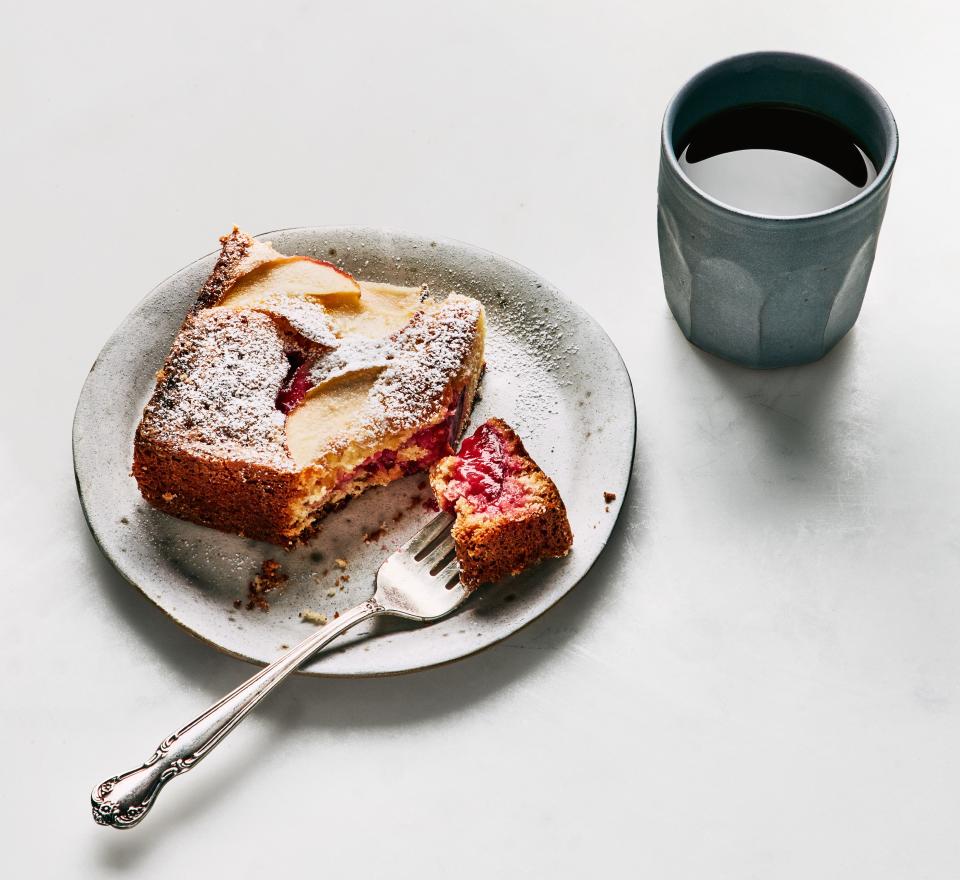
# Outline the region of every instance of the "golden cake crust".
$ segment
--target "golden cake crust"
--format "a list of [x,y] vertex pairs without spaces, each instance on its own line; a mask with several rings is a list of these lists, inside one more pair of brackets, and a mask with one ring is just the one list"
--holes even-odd
[[219,303],[238,278],[265,263],[282,256],[267,243],[261,243],[247,233],[234,226],[230,233],[220,238],[221,250],[217,262],[200,291],[192,313],[214,306]]

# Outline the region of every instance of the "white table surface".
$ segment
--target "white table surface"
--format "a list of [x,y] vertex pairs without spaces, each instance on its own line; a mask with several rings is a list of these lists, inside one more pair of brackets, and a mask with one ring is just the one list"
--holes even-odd
[[[660,4],[404,3],[149,4],[6,4],[0,29],[4,271],[2,493],[6,604],[2,619],[3,874],[20,877],[383,877],[952,878],[960,875],[960,572],[957,221],[957,25],[931,4],[689,2]],[[539,271],[589,308],[620,347],[634,380],[640,418],[635,481],[620,524],[596,569],[559,607],[502,646],[444,669],[382,681],[293,680],[189,778],[171,785],[142,827],[123,834],[93,825],[87,799],[92,784],[143,759],[159,739],[252,671],[184,634],[113,573],[88,534],[74,490],[70,444],[72,410],[89,366],[113,328],[154,283],[204,253],[234,221],[255,232],[293,225],[370,224],[462,239],[505,254]],[[810,51],[847,65],[877,85],[898,115],[903,145],[865,310],[853,333],[820,364],[764,374],[733,367],[695,350],[680,336],[663,299],[654,226],[659,124],[666,101],[687,76],[719,57],[760,47]]]

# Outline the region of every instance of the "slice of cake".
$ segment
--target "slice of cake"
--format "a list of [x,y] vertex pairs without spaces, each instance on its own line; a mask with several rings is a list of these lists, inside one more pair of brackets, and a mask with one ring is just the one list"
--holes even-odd
[[554,484],[527,453],[520,438],[506,423],[498,419],[490,419],[461,444],[459,453],[440,459],[430,470],[430,483],[441,509],[457,515],[452,531],[463,584],[470,589],[518,573],[544,558],[565,556],[571,548],[573,539],[564,504]]
[[425,290],[357,280],[330,263],[305,256],[286,256],[236,229],[222,240],[221,255],[173,343],[135,436],[133,473],[146,500],[163,511],[185,519],[281,545],[291,545],[315,532],[322,515],[364,490],[426,468],[452,450],[469,416],[483,366],[484,312],[479,301],[456,293],[437,301]]

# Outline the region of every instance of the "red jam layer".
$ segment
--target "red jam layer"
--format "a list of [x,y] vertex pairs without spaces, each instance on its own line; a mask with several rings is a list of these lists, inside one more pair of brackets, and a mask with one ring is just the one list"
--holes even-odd
[[463,441],[454,470],[454,477],[463,484],[460,493],[475,506],[486,506],[495,502],[501,496],[505,475],[505,453],[503,441],[498,432],[485,423],[470,437]]
[[309,379],[310,370],[313,365],[313,359],[305,358],[297,353],[293,353],[287,356],[290,362],[290,369],[276,397],[276,407],[285,414],[289,414],[303,399],[311,386]]
[[[459,433],[460,428],[459,423],[462,418],[465,391],[461,391],[456,404],[448,413],[447,417],[439,423],[423,429],[412,436],[401,449],[416,447],[425,451],[416,459],[409,459],[398,463],[403,474],[407,475],[424,470],[441,458],[452,453],[452,443]],[[379,472],[390,470],[397,465],[398,450],[387,449],[374,454],[352,470],[341,474],[336,485],[341,486],[362,476],[371,476]]]
[[453,510],[459,498],[464,498],[475,513],[505,513],[522,508],[527,500],[526,492],[519,481],[512,479],[520,470],[520,460],[507,452],[503,436],[495,427],[485,422],[471,437],[463,441],[450,477],[444,490],[443,505],[445,509]]

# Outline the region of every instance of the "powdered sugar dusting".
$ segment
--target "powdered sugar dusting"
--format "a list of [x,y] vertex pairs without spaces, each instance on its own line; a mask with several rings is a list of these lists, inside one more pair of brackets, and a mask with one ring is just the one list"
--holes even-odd
[[462,372],[471,353],[475,348],[482,317],[482,306],[476,300],[457,294],[452,294],[433,311],[419,313],[391,340],[389,364],[371,391],[369,417],[373,426],[393,432],[410,430],[435,417],[440,416],[444,395],[453,378]]
[[390,341],[356,336],[337,339],[330,350],[321,354],[313,364],[309,376],[311,386],[316,386],[336,378],[357,372],[386,368],[392,355]]
[[373,447],[389,436],[399,437],[449,417],[455,391],[480,369],[482,347],[478,345],[483,309],[479,301],[452,293],[447,299],[439,303],[430,302],[396,333],[382,340],[350,335],[337,340],[337,347],[320,355],[310,369],[310,382],[314,385],[379,369],[362,409],[351,424],[348,436],[330,437],[331,448],[342,448],[351,443]]
[[[453,294],[441,303],[430,303],[392,337],[377,340],[360,336],[334,337],[322,307],[286,297],[287,302],[268,302],[254,310],[206,309],[190,317],[179,334],[144,415],[144,434],[180,447],[192,447],[202,454],[265,464],[288,472],[295,467],[287,446],[284,414],[276,407],[277,395],[290,369],[287,348],[299,349],[305,342],[319,349],[309,373],[310,386],[369,369],[381,370],[348,437],[342,437],[335,443],[377,444],[387,436],[403,434],[444,418],[452,401],[445,398],[457,378],[465,382],[471,352],[480,355],[477,342],[483,308],[476,300]],[[285,339],[285,324],[296,331],[301,340]],[[469,366],[479,371],[479,361]]]
[[303,337],[307,341],[331,349],[336,347],[338,343],[326,311],[322,306],[302,297],[288,296],[277,294],[266,298],[262,303],[255,306],[254,310],[278,317],[287,323],[291,330]]
[[175,340],[170,354],[159,376],[155,393],[145,409],[141,431],[156,441],[189,448],[202,454],[235,457],[284,469],[290,468],[284,445],[284,417],[275,407],[276,394],[289,368],[282,341],[270,317],[254,312],[235,312],[224,309],[208,309],[189,317]]

